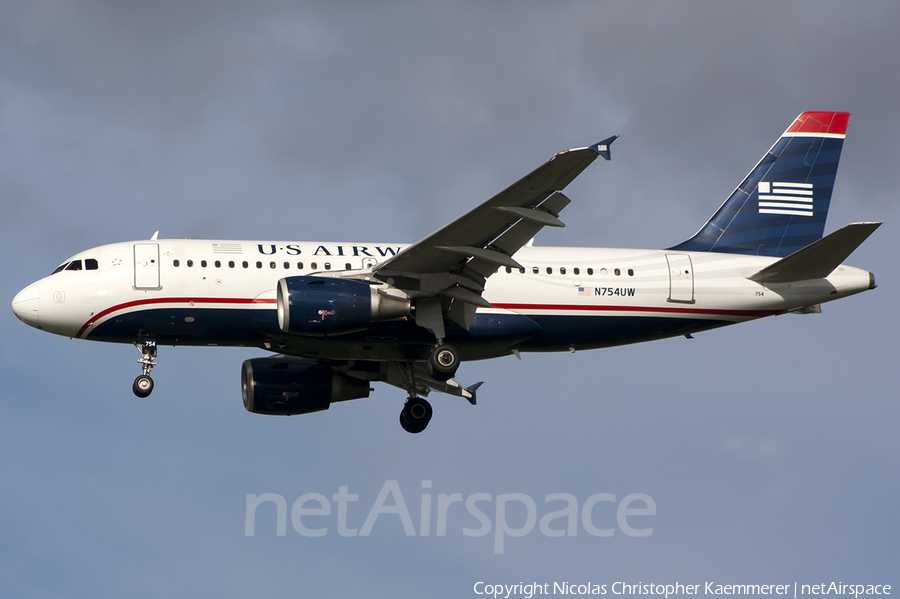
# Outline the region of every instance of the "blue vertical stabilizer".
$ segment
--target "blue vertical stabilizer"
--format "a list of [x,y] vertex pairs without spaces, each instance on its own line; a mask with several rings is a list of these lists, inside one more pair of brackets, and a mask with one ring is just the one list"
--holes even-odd
[[774,256],[786,256],[822,238],[849,116],[848,112],[805,112],[798,117],[697,234],[670,249],[684,251],[704,251]]

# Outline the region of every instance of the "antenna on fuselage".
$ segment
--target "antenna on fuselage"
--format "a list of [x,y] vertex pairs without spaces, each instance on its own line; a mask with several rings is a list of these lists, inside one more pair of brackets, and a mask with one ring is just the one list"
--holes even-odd
[[153,236],[149,239],[154,241],[158,239],[159,231],[157,231],[152,235]]

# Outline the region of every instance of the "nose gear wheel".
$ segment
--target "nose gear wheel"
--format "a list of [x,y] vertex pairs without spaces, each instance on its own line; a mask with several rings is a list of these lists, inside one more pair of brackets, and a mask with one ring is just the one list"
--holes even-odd
[[146,375],[139,375],[135,380],[133,384],[133,391],[136,396],[140,398],[145,398],[149,396],[153,389],[154,385],[152,378]]

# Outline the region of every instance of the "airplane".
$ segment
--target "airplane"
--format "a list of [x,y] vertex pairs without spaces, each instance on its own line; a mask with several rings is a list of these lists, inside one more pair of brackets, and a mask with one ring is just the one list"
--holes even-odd
[[615,135],[591,146],[561,152],[514,184],[417,243],[201,240],[151,239],[102,245],[73,255],[47,276],[24,288],[11,302],[15,316],[32,327],[66,337],[134,345],[140,353],[141,374],[134,380],[133,393],[142,398],[150,396],[159,345],[255,347],[276,354],[243,361],[241,381],[244,408],[253,413],[273,415],[304,414],[328,409],[333,402],[369,397],[372,382],[383,382],[407,391],[399,422],[411,434],[425,430],[434,412],[426,397],[432,390],[464,398],[475,406],[479,383],[465,386],[455,378],[460,363],[530,352],[572,352],[681,336],[782,313],[819,313],[821,304],[875,288],[874,274],[842,263],[881,223],[857,222],[822,236],[849,117],[849,112],[805,112],[798,116],[701,229],[686,241],[664,250],[533,246],[533,238],[544,227],[563,227],[559,214],[571,201],[560,192],[599,156],[609,162]]

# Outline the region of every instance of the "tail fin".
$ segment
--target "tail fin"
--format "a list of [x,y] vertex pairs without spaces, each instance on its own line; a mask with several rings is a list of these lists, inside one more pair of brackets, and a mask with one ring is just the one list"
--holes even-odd
[[784,257],[822,238],[849,116],[849,112],[803,112],[790,126],[743,181],[702,228],[690,239],[669,249],[685,251],[703,251],[748,254]]

